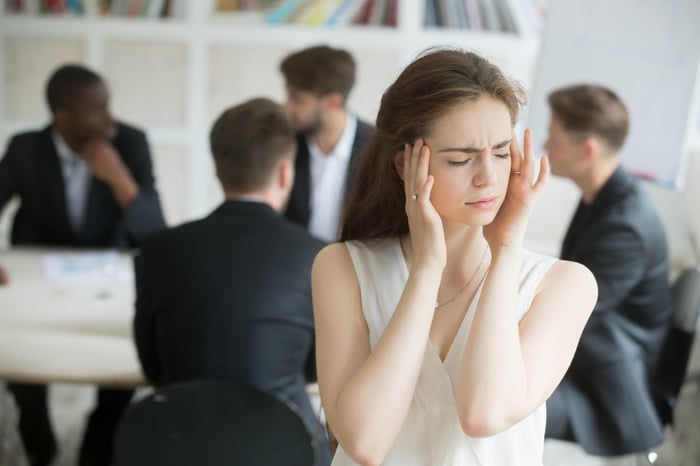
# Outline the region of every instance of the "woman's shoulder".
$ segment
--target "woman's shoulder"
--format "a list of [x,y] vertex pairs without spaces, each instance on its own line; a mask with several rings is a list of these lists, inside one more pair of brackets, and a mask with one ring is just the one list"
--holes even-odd
[[324,246],[318,253],[314,261],[314,268],[319,267],[323,267],[327,265],[331,266],[339,261],[344,261],[349,258],[348,249],[345,242],[336,242]]
[[598,292],[597,285],[595,278],[591,271],[585,266],[579,263],[567,260],[553,259],[553,262],[543,277],[539,289],[552,288],[559,290],[575,290],[585,296],[589,296],[595,301]]
[[542,278],[558,260],[554,257],[527,249],[523,249],[523,261],[521,269],[521,281],[524,282],[533,279],[539,282]]
[[348,253],[354,258],[359,255],[369,256],[385,254],[392,251],[397,247],[400,247],[398,238],[389,238],[385,239],[372,239],[350,240],[343,241],[330,244],[323,249],[328,250],[325,254],[330,255]]

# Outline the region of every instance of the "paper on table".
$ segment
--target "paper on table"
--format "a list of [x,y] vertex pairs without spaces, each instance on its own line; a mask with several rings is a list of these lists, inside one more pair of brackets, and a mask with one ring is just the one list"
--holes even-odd
[[68,284],[103,283],[118,281],[128,281],[133,280],[133,270],[130,262],[122,259],[117,252],[77,252],[75,253],[51,253],[42,255],[42,265],[44,277],[47,281]]

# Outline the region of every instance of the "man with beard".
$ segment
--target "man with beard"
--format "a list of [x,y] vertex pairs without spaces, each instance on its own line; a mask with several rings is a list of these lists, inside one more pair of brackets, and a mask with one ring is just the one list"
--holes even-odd
[[297,131],[296,178],[285,214],[287,218],[305,227],[313,235],[326,241],[333,241],[337,238],[340,216],[345,202],[346,192],[361,151],[363,143],[371,129],[370,125],[360,120],[346,109],[347,99],[355,80],[355,61],[347,51],[326,46],[314,46],[291,54],[281,62],[280,69],[286,82],[287,98],[285,106]]
[[[17,135],[12,138],[0,165],[0,211],[13,196],[19,197],[20,206],[13,220],[11,239],[12,245],[61,246],[75,248],[115,248],[128,249],[138,246],[145,236],[165,228],[158,195],[155,188],[150,151],[145,135],[141,130],[114,121],[109,108],[109,91],[101,77],[81,65],[65,65],[55,71],[48,81],[46,96],[53,121],[45,128]],[[49,416],[46,384],[10,383],[9,387],[20,409],[19,428],[31,466],[48,465],[56,454],[57,447]],[[88,420],[80,453],[79,465],[107,465],[111,463],[112,437],[122,413],[130,402],[132,390],[101,388],[98,393],[97,406]],[[12,282],[12,269],[5,272],[0,269],[0,283]]]

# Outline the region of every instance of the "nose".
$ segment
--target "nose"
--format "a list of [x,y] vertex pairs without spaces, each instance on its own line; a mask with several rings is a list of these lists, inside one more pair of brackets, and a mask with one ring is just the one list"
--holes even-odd
[[494,162],[495,157],[491,154],[487,154],[476,158],[477,163],[476,172],[473,179],[475,185],[481,187],[494,185],[497,181],[497,172]]

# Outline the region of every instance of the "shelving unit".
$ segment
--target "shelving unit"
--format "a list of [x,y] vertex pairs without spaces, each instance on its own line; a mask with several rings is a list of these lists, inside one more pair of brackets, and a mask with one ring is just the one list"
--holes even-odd
[[112,109],[118,118],[146,129],[154,154],[156,173],[168,221],[172,224],[204,215],[223,198],[215,180],[208,147],[208,134],[211,123],[224,108],[256,95],[265,95],[281,101],[284,97],[284,85],[277,68],[281,58],[292,50],[319,43],[345,48],[352,52],[358,63],[357,81],[348,105],[364,119],[373,121],[383,91],[399,72],[418,52],[432,46],[449,45],[477,50],[502,67],[507,74],[529,86],[537,44],[537,36],[423,28],[424,2],[419,0],[403,0],[399,2],[397,27],[354,25],[343,27],[308,26],[295,24],[265,25],[248,15],[215,14],[213,0],[197,0],[183,5],[184,17],[162,19],[106,15],[86,12],[82,15],[35,15],[0,13],[0,61],[3,71],[3,83],[0,89],[0,143],[4,149],[9,137],[18,131],[41,126],[49,120],[43,98],[46,79],[54,67],[69,61],[84,63],[105,76],[112,92]]

